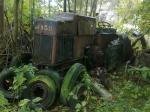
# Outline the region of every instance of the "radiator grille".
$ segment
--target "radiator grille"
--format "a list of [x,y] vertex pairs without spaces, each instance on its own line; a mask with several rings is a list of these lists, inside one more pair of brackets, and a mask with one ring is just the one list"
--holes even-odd
[[52,54],[52,50],[53,38],[49,36],[45,35],[37,35],[35,36],[34,45],[34,62],[40,64],[46,64],[51,62]]
[[73,57],[73,40],[74,40],[73,36],[59,36],[58,39],[58,44],[59,42],[58,47],[57,62],[59,62],[63,60],[72,59]]

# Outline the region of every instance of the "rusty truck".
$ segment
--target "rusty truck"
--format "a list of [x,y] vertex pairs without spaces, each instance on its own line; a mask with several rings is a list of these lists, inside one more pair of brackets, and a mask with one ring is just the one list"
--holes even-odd
[[[85,73],[85,66],[88,71],[101,67],[112,69],[119,65],[120,62],[124,62],[130,59],[133,53],[130,40],[129,40],[127,35],[119,35],[116,33],[116,29],[112,28],[109,24],[104,22],[100,22],[103,24],[98,24],[99,28],[96,28],[97,24],[95,18],[91,17],[82,16],[74,13],[69,13],[65,12],[60,14],[55,15],[52,19],[38,19],[34,21],[34,31],[33,38],[34,36],[32,52],[30,54],[32,58],[29,58],[30,62],[39,69],[35,76],[28,76],[32,77],[24,91],[22,97],[31,99],[37,97],[41,97],[43,101],[40,101],[40,105],[42,105],[45,109],[51,106],[57,98],[57,96],[60,96],[61,102],[66,105],[69,103],[70,105],[74,105],[76,101],[72,99],[70,102],[68,102],[69,92],[73,90],[76,94],[83,90],[86,88],[84,84],[80,84],[77,80],[81,78],[82,74]],[[2,91],[4,91],[6,97],[13,97],[12,92],[7,88],[12,84],[8,84],[9,82],[7,79],[9,73],[10,75],[15,74],[11,71],[4,71],[1,76],[0,79],[1,86],[0,87]],[[99,78],[103,80],[105,76]]]

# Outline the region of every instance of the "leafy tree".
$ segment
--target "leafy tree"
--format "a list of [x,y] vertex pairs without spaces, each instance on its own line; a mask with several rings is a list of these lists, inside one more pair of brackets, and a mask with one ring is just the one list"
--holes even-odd
[[142,0],[123,0],[120,2],[119,3],[117,7],[117,11],[119,15],[119,21],[117,25],[117,27],[119,27],[123,28],[124,23],[125,24],[129,24],[132,25],[137,29],[143,33],[146,34],[150,32],[150,12],[149,14],[150,6],[150,1],[148,0],[140,1]]

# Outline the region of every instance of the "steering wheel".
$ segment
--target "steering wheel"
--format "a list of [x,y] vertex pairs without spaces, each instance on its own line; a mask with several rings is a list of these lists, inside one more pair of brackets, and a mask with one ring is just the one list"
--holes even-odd
[[111,28],[113,26],[109,23],[104,21],[100,21],[99,23],[98,21],[98,27],[101,28]]

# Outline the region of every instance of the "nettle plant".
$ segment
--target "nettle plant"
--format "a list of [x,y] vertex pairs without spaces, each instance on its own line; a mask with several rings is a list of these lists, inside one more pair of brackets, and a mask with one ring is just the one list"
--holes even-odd
[[26,87],[26,83],[33,77],[34,77],[35,71],[37,70],[36,67],[32,66],[30,63],[29,65],[25,65],[17,68],[15,67],[9,68],[11,69],[15,72],[15,76],[13,81],[13,85],[14,86],[10,87],[10,91],[11,89],[14,93],[15,98],[17,95],[18,97],[21,96],[22,92]]
[[[25,112],[42,112],[42,109],[37,107],[36,108],[36,103],[40,101],[42,99],[38,97],[32,100],[26,99],[24,99],[20,100],[22,98],[22,94],[24,91],[29,80],[33,77],[34,77],[35,73],[37,70],[38,69],[30,64],[28,65],[26,65],[18,67],[19,68],[14,67],[8,68],[11,69],[13,71],[14,71],[15,74],[12,86],[8,89],[10,89],[10,91],[12,91],[14,98],[13,102],[11,103],[10,104],[8,100],[7,100],[3,94],[4,93],[0,91],[0,111],[3,110],[5,112],[16,111]],[[16,98],[18,99],[20,99],[16,101]],[[14,103],[15,100],[15,105]]]
[[140,67],[132,67],[128,69],[127,70],[127,75],[132,76],[130,77],[134,76],[132,77],[138,77],[143,79],[146,80],[149,78],[150,78],[150,69],[147,67],[142,67],[138,66]]

